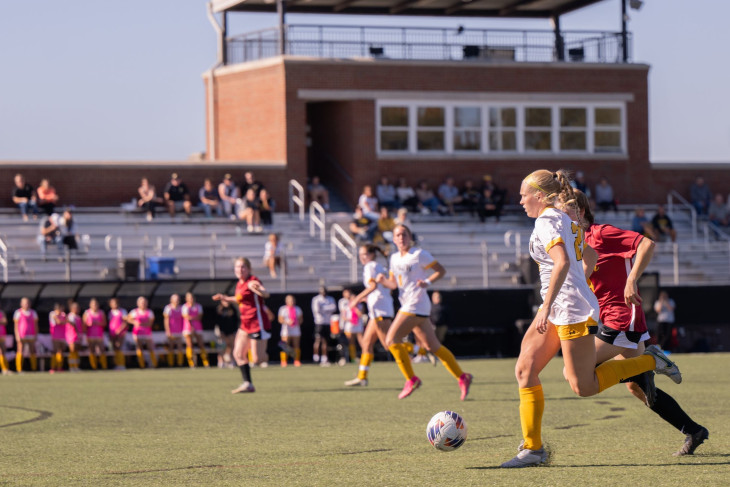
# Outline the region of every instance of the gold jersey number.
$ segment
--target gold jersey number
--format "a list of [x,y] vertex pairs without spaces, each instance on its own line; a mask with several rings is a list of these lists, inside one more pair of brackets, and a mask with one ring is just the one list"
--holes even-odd
[[578,226],[575,222],[571,222],[571,231],[575,236],[574,245],[576,256],[577,261],[581,261],[583,257],[583,248],[584,234],[583,229]]

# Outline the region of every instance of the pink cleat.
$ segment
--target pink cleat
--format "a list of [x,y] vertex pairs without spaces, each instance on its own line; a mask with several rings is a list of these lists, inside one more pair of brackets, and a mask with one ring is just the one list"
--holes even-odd
[[412,394],[412,392],[420,386],[422,382],[417,376],[413,376],[411,379],[407,380],[402,391],[398,396],[398,399],[402,399],[407,397]]
[[468,373],[463,373],[459,379],[459,385],[461,392],[461,400],[464,401],[468,395],[471,383],[473,379],[473,375]]

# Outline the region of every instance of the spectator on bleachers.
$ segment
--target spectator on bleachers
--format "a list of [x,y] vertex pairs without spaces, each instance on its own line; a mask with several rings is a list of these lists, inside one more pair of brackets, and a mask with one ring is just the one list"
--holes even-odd
[[23,221],[28,221],[30,212],[35,220],[37,218],[38,210],[36,196],[32,186],[26,182],[24,176],[21,174],[16,174],[14,178],[14,186],[12,194],[13,203],[18,207],[22,215]]
[[439,212],[443,212],[446,210],[441,205],[441,201],[435,195],[433,191],[429,186],[427,181],[421,180],[418,184],[415,192],[418,199],[420,208],[422,213],[427,214]]
[[61,253],[63,249],[63,243],[59,221],[61,217],[57,213],[53,213],[50,215],[42,217],[39,226],[39,233],[37,238],[43,258],[45,259],[49,246],[55,245],[58,249],[59,253]]
[[49,180],[44,178],[41,181],[36,191],[37,201],[37,206],[44,210],[45,214],[49,216],[54,213],[56,204],[58,203],[59,197],[54,187],[50,186]]
[[655,232],[651,223],[645,214],[645,210],[641,207],[637,206],[634,211],[634,215],[632,219],[631,230],[635,232],[645,236],[657,242],[657,236]]
[[708,212],[709,220],[716,225],[721,226],[728,226],[730,223],[730,211],[725,203],[723,195],[721,193],[717,193],[708,208]]
[[249,189],[253,189],[255,193],[257,199],[261,190],[265,188],[264,184],[257,180],[256,180],[252,171],[248,171],[244,173],[244,181],[241,186],[241,194],[245,195]]
[[265,227],[271,227],[273,224],[273,216],[275,209],[275,202],[269,193],[267,189],[263,188],[259,194],[259,200],[260,204],[259,208],[261,225]]
[[218,190],[214,186],[210,178],[204,178],[204,185],[199,190],[198,194],[200,207],[202,208],[205,214],[206,218],[212,218],[214,211],[219,216],[223,216],[223,207],[221,203]]
[[695,208],[698,215],[703,216],[708,214],[708,210],[712,197],[712,192],[702,176],[698,176],[690,188],[690,195],[691,203]]
[[369,243],[373,240],[377,227],[377,223],[366,216],[360,206],[356,206],[354,213],[353,218],[349,225],[349,229],[355,239],[359,243]]
[[139,197],[137,201],[137,205],[146,212],[146,218],[148,222],[155,218],[155,208],[162,203],[162,199],[157,196],[155,187],[149,183],[148,178],[142,178],[138,192]]
[[609,210],[618,211],[613,189],[606,178],[602,177],[595,189],[595,201],[601,211],[607,211]]
[[462,202],[462,198],[459,189],[455,186],[453,177],[447,177],[443,183],[438,187],[438,196],[441,201],[447,208],[448,214],[455,215],[455,211],[454,206],[459,204]]
[[310,183],[308,187],[309,198],[310,202],[317,202],[322,205],[325,210],[329,210],[329,193],[326,187],[322,185],[318,176],[313,176]]
[[590,189],[586,183],[584,173],[581,171],[577,171],[574,178],[571,182],[571,186],[581,191],[590,199],[592,195]]
[[357,206],[362,209],[364,215],[374,222],[379,218],[379,212],[378,199],[374,196],[372,188],[370,185],[364,185],[363,191],[358,200]]
[[497,211],[501,214],[503,208],[506,200],[507,191],[501,188],[495,184],[491,175],[487,174],[483,176],[483,180],[481,189],[483,195],[483,190],[486,188],[490,188],[492,192],[492,197],[494,200],[497,207]]
[[380,182],[376,187],[376,197],[381,207],[385,207],[391,210],[395,209],[399,206],[396,194],[396,190],[387,177],[382,176]]
[[387,207],[383,206],[380,209],[380,214],[377,223],[377,230],[372,242],[384,246],[384,254],[389,256],[389,247],[393,239],[393,230],[396,226],[395,219],[390,214],[390,212]]
[[238,203],[239,209],[239,219],[246,222],[248,232],[261,232],[263,229],[260,224],[260,202],[256,195],[256,190],[252,187],[246,190],[246,191],[243,199],[239,199]]
[[466,179],[461,190],[462,205],[467,209],[472,216],[477,212],[481,195],[479,191],[475,186],[471,179]]
[[37,346],[38,324],[39,318],[35,310],[31,309],[31,303],[29,298],[23,297],[20,302],[20,308],[15,311],[13,315],[15,340],[17,348],[16,351],[16,370],[19,374],[23,369],[24,348],[28,348],[31,367],[33,371],[37,371]]
[[275,233],[270,233],[264,247],[263,264],[269,269],[270,277],[275,278],[277,277],[277,270],[281,265],[281,255],[283,250],[282,245],[280,242],[279,235]]
[[220,199],[222,205],[224,216],[234,220],[236,219],[235,208],[236,202],[240,195],[239,191],[232,178],[231,174],[225,174],[223,180],[218,186],[219,199]]
[[169,213],[171,217],[175,217],[176,211],[183,209],[188,219],[191,215],[192,209],[192,205],[189,191],[185,183],[179,177],[177,173],[173,173],[170,180],[167,184],[164,190],[164,199]]
[[666,213],[665,208],[661,205],[657,207],[657,212],[652,219],[651,222],[654,232],[659,241],[663,241],[670,237],[672,242],[676,242],[676,231],[673,227],[672,220]]
[[404,207],[411,211],[418,211],[420,208],[420,203],[413,188],[407,184],[406,179],[401,177],[396,188],[396,196],[400,207]]
[[487,217],[495,217],[497,222],[499,222],[501,214],[500,213],[500,207],[494,195],[494,192],[491,186],[485,186],[480,197],[478,205],[478,214],[481,222],[485,222]]
[[70,250],[77,250],[78,246],[77,242],[78,234],[73,216],[70,209],[65,209],[61,217],[58,221],[58,225],[60,230],[62,243],[65,246]]
[[395,219],[394,217],[395,226],[404,225],[410,229],[411,231],[414,242],[418,242],[418,237],[413,229],[413,225],[408,216],[408,208],[402,207],[397,210]]

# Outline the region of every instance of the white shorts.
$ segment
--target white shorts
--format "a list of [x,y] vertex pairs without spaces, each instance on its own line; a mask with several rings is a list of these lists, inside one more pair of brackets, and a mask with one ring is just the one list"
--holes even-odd
[[344,329],[345,333],[350,333],[354,334],[363,332],[363,326],[361,322],[359,322],[355,324],[348,322],[345,325]]
[[392,299],[388,298],[388,299],[379,300],[372,304],[373,305],[368,304],[368,316],[370,319],[387,318],[393,318],[395,314]]
[[401,306],[399,310],[399,314],[401,312],[413,315],[424,317],[429,317],[431,309],[431,300],[427,297],[424,299],[419,299],[418,301],[411,303],[405,303],[401,302]]
[[294,337],[301,337],[301,326],[289,326],[283,323],[281,330],[281,338]]

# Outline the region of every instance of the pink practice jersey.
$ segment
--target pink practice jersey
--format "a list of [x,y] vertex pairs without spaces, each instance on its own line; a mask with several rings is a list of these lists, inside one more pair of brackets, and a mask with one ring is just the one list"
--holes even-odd
[[14,314],[14,321],[18,326],[18,331],[20,338],[35,338],[37,334],[36,324],[38,320],[38,316],[35,310],[29,309],[30,310],[17,309]]
[[78,315],[74,313],[69,313],[67,316],[67,323],[65,329],[65,339],[68,344],[76,343],[82,330],[82,318]]
[[7,320],[5,314],[1,309],[0,312],[0,337],[4,338],[7,334],[7,331],[6,326]]
[[134,320],[139,322],[139,325],[135,324],[133,328],[133,335],[142,336],[151,336],[151,328],[154,321],[154,314],[152,310],[148,308],[143,311],[138,308],[131,311],[129,316]]
[[127,321],[126,323],[127,312],[124,308],[120,308],[109,310],[108,317],[108,323],[109,327],[110,335],[114,336],[118,336],[126,334],[127,330]]
[[104,317],[104,313],[102,310],[92,311],[91,309],[87,309],[84,313],[83,317],[83,321],[87,328],[86,331],[87,337],[93,339],[99,339],[103,338],[103,329],[105,322]]
[[52,311],[49,315],[49,324],[50,332],[52,340],[65,341],[66,331],[66,326],[67,316],[65,312],[58,312]]
[[169,304],[165,306],[163,311],[163,315],[168,317],[169,321],[169,330],[170,334],[174,336],[178,336],[182,334],[183,330],[183,319],[182,310],[180,306],[176,307],[176,308]]
[[202,316],[203,312],[202,307],[199,303],[195,303],[192,307],[187,304],[183,305],[182,310],[184,321],[183,334],[202,333]]

